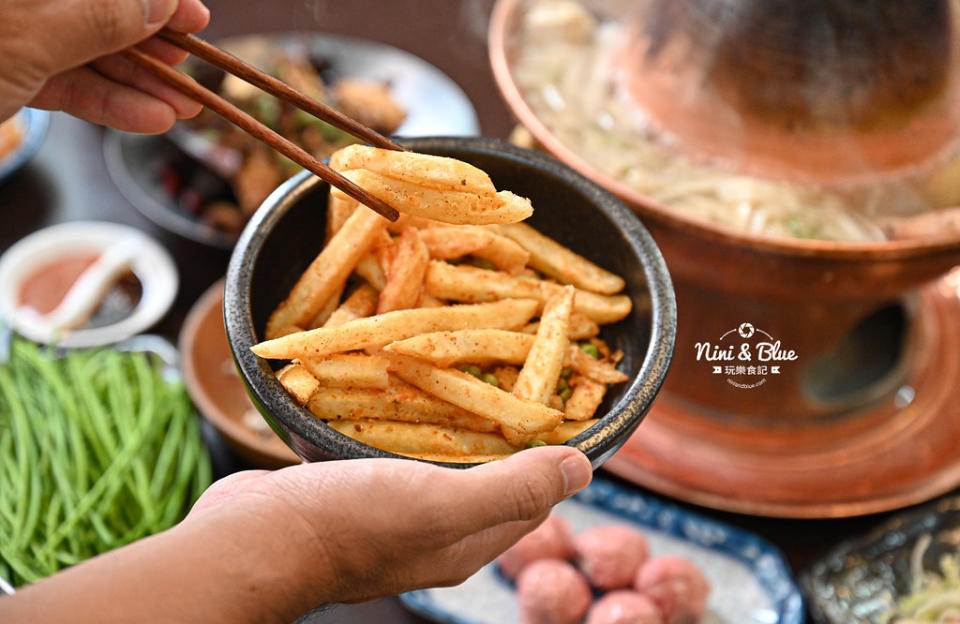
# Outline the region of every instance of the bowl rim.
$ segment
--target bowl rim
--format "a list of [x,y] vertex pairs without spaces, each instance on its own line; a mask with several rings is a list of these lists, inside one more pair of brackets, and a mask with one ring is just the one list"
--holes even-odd
[[532,110],[514,80],[508,59],[508,29],[515,20],[524,0],[496,0],[491,16],[488,34],[488,51],[491,68],[501,96],[511,112],[518,120],[548,152],[573,169],[609,190],[629,205],[674,230],[693,230],[698,236],[729,245],[744,246],[783,256],[828,258],[851,261],[896,260],[943,254],[954,255],[960,248],[960,238],[862,242],[804,239],[751,233],[731,226],[716,224],[691,216],[647,196],[595,167],[556,137]]
[[[629,382],[623,394],[597,424],[565,443],[584,452],[596,467],[612,455],[640,423],[660,389],[669,368],[675,344],[677,311],[673,285],[664,260],[655,242],[637,217],[615,196],[550,156],[517,147],[502,140],[482,137],[425,137],[399,140],[413,150],[456,149],[505,158],[523,166],[530,166],[562,179],[610,219],[642,268],[650,300],[650,330],[647,348],[638,372]],[[228,341],[245,386],[258,406],[269,407],[270,415],[306,441],[330,439],[351,458],[381,457],[414,459],[363,444],[329,427],[291,399],[276,406],[271,397],[286,394],[267,361],[254,355],[250,349],[258,340],[253,322],[250,295],[253,269],[258,260],[263,243],[290,208],[322,181],[305,170],[285,182],[266,199],[242,232],[228,266],[224,294],[224,316]],[[441,466],[467,468],[479,464],[471,463],[430,462]],[[290,436],[285,430],[276,432],[289,444]]]

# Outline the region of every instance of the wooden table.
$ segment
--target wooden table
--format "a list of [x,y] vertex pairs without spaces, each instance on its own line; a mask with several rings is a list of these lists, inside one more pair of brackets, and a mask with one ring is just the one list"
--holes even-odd
[[[207,0],[214,20],[204,36],[211,38],[257,31],[315,30],[367,37],[401,47],[433,63],[459,83],[476,106],[483,132],[489,136],[505,137],[514,124],[500,99],[488,67],[485,38],[487,20],[493,0],[454,2],[447,0],[413,0],[406,2],[308,0],[283,4],[237,0]],[[181,289],[173,308],[155,330],[175,340],[188,309],[206,288],[224,274],[230,254],[208,248],[163,231],[139,215],[120,195],[107,175],[101,148],[102,130],[58,113],[53,119],[45,143],[30,164],[0,186],[0,253],[29,232],[57,222],[90,219],[114,221],[144,229],[163,243],[174,256],[181,274]],[[795,571],[799,571],[839,541],[881,523],[884,516],[828,521],[772,520],[699,509],[695,511],[763,535],[782,549]],[[358,605],[341,606],[304,618],[313,624],[339,622],[362,624],[426,622],[406,611],[395,597]]]

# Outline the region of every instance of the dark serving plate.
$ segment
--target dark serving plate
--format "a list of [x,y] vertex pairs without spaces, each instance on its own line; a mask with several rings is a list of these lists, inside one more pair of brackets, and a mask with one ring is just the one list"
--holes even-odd
[[[509,189],[532,200],[535,211],[529,222],[541,231],[623,277],[635,308],[625,320],[604,327],[603,336],[612,347],[626,353],[620,367],[631,379],[610,389],[600,409],[601,421],[567,443],[586,453],[596,467],[610,457],[637,427],[660,388],[672,357],[676,328],[676,306],[671,281],[659,250],[639,220],[615,197],[552,158],[493,139],[444,137],[405,140],[404,144],[415,151],[459,158],[487,171],[498,189]],[[268,317],[322,247],[326,210],[327,185],[315,177],[303,172],[282,185],[261,206],[240,237],[228,267],[224,300],[226,330],[233,354],[252,399],[271,426],[298,455],[307,460],[399,456],[363,444],[333,430],[289,397],[274,375],[270,363],[255,356],[249,349],[260,340]],[[462,468],[473,464],[446,464]]]
[[[408,115],[396,133],[403,136],[451,135],[476,135],[480,128],[471,102],[457,84],[437,68],[416,56],[386,44],[355,38],[321,33],[308,35],[298,34],[247,35],[217,41],[218,45],[230,47],[254,38],[266,40],[269,46],[281,48],[292,43],[304,44],[311,54],[328,62],[330,67],[324,71],[324,78],[336,79],[348,77],[389,84],[391,94]],[[182,209],[164,187],[161,180],[162,171],[170,162],[194,162],[176,144],[188,141],[192,132],[185,126],[178,126],[170,136],[151,136],[130,134],[108,130],[103,144],[109,175],[122,194],[138,211],[161,227],[197,242],[224,249],[232,249],[237,237],[202,222]]]
[[894,608],[898,599],[908,593],[912,584],[911,558],[919,539],[928,534],[932,539],[922,558],[924,570],[939,573],[939,560],[944,554],[956,553],[960,544],[960,496],[952,496],[895,516],[865,536],[842,543],[803,573],[800,578],[812,618],[820,624],[882,624],[886,622],[885,614]]

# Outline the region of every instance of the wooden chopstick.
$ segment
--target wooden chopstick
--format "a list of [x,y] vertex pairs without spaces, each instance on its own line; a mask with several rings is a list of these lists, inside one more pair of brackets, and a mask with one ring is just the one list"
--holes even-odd
[[285,83],[249,64],[227,52],[193,35],[180,33],[164,28],[158,33],[161,38],[219,68],[250,83],[275,96],[333,125],[374,146],[392,150],[407,151],[403,147],[383,136],[371,128],[312,98],[294,89]]
[[188,76],[151,56],[146,54],[135,48],[129,48],[121,52],[125,57],[155,76],[169,84],[191,98],[199,102],[214,112],[310,171],[328,183],[340,189],[355,199],[391,221],[396,221],[399,216],[398,211],[335,171],[294,143],[283,137],[218,95],[207,89]]

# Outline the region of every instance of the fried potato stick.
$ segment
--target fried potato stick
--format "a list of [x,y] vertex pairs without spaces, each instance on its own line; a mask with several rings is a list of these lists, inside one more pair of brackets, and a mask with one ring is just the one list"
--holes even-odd
[[379,295],[376,289],[368,284],[362,284],[332,313],[323,326],[329,328],[337,327],[354,320],[371,316],[375,311],[378,301]]
[[[575,312],[571,314],[568,332],[568,337],[572,340],[581,340],[599,335],[599,326],[596,322],[581,314]],[[521,330],[525,333],[536,334],[539,327],[539,321],[527,325]]]
[[[502,272],[492,271],[462,265],[456,266],[440,261],[430,261],[425,280],[425,291],[434,297],[464,302],[480,302],[515,297],[536,299],[542,303],[561,290],[562,286],[546,281],[508,275]],[[601,324],[611,323],[626,317],[632,309],[631,299],[625,295],[609,296],[578,290],[574,310]]]
[[495,422],[469,412],[433,396],[390,375],[389,386],[382,390],[354,388],[345,389],[320,387],[311,397],[307,407],[317,417],[324,420],[345,420],[370,419],[435,424],[481,432],[496,432],[499,428]]
[[367,283],[378,291],[382,291],[386,284],[386,276],[378,260],[372,253],[368,253],[359,260],[355,269],[357,274],[364,279]]
[[395,254],[391,261],[386,283],[380,293],[377,310],[378,314],[417,307],[421,295],[425,273],[429,260],[428,248],[421,239],[417,229],[410,227],[404,230],[396,243]]
[[338,387],[371,388],[382,389],[387,388],[389,381],[387,365],[387,360],[383,357],[360,354],[339,354],[318,358],[302,358],[301,364],[319,383],[327,387]]
[[340,172],[358,169],[365,169],[381,175],[441,191],[458,191],[481,195],[494,196],[496,190],[488,175],[477,167],[456,159],[412,152],[403,152],[356,144],[339,150],[331,156],[330,164],[333,169]]
[[562,413],[539,403],[521,399],[473,376],[457,370],[442,369],[416,359],[397,355],[388,355],[391,371],[405,381],[463,409],[495,421],[503,427],[509,427],[525,434],[552,430],[562,421]]
[[513,329],[523,326],[533,315],[539,306],[536,301],[527,299],[510,299],[486,304],[450,306],[442,308],[423,308],[397,311],[356,320],[334,328],[320,328],[288,335],[278,339],[262,342],[252,347],[252,351],[260,357],[272,359],[290,359],[302,357],[313,357],[374,347],[381,347],[391,342],[424,333],[471,328],[490,328]]
[[529,261],[531,255],[519,245],[507,237],[495,235],[489,245],[476,250],[470,255],[487,260],[499,269],[506,271],[512,275],[517,275],[523,270]]
[[511,453],[515,451],[500,435],[470,431],[425,423],[412,423],[385,421],[343,420],[329,422],[328,425],[341,433],[371,446],[392,452],[410,455],[431,454],[454,455],[499,455]]
[[471,226],[451,226],[425,229],[419,233],[429,251],[430,257],[438,259],[452,259],[476,252],[491,244],[496,236],[492,231]]
[[319,387],[319,381],[304,367],[298,363],[292,363],[276,371],[276,377],[288,392],[301,404],[306,404]]
[[384,347],[385,352],[409,356],[430,362],[440,367],[449,367],[457,364],[466,363],[483,365],[498,362],[521,364],[525,361],[534,341],[534,336],[522,333],[496,329],[469,329],[463,330],[428,333],[394,342]]
[[560,445],[579,435],[597,423],[600,419],[593,419],[582,421],[565,421],[552,431],[538,434],[533,439],[549,445]]
[[569,340],[567,336],[569,320],[577,291],[571,286],[566,286],[549,300],[545,305],[539,328],[524,364],[520,372],[512,393],[519,398],[546,404],[550,396],[554,394],[569,344]]
[[[534,212],[530,201],[503,190],[492,197],[459,191],[440,191],[379,175],[365,169],[344,171],[342,175],[401,212],[432,219],[452,224],[468,224],[481,225],[514,223],[524,220]],[[343,192],[334,190],[337,195]]]
[[317,315],[330,299],[340,291],[359,260],[366,254],[379,232],[383,230],[386,220],[369,209],[358,210],[351,215],[329,243],[310,265],[294,286],[289,295],[272,314],[267,325],[266,337],[275,337],[280,330],[291,325],[306,327]]
[[563,408],[566,418],[576,421],[582,421],[591,419],[602,402],[606,391],[606,385],[581,377],[573,388],[573,392]]
[[530,253],[529,265],[547,275],[585,290],[608,295],[620,292],[626,284],[621,277],[598,266],[526,224],[515,223],[498,227],[499,232],[515,241]]

